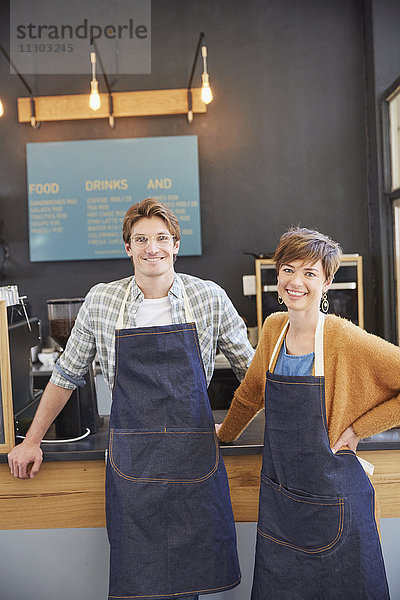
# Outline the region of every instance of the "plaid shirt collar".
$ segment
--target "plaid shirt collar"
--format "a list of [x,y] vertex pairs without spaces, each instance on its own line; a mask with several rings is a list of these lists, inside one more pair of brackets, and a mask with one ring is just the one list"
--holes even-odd
[[[174,280],[172,285],[168,293],[168,297],[171,293],[175,297],[179,299],[183,299],[183,293],[182,284],[180,279],[175,272],[174,276]],[[131,299],[134,304],[138,300],[142,301],[144,298],[143,292],[137,284],[134,275],[132,279],[132,284]]]

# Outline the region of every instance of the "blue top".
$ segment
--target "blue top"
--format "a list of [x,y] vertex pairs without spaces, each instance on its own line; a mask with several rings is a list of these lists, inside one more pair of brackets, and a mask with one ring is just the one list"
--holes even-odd
[[303,355],[291,355],[287,354],[286,349],[285,339],[284,339],[276,364],[274,371],[274,374],[288,376],[307,376],[312,375],[312,370],[314,359],[314,352]]

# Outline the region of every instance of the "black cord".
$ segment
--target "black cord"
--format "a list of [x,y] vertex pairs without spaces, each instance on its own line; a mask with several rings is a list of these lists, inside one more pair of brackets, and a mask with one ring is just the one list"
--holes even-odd
[[2,251],[3,255],[0,264],[0,280],[4,280],[6,277],[6,264],[8,259],[10,255],[9,247],[1,240],[0,239],[0,244]]
[[[0,246],[2,255],[0,259],[0,280],[4,280],[6,277],[6,264],[8,259],[10,255],[10,251],[9,247],[5,241],[4,239],[0,239]],[[0,221],[0,234],[1,234],[4,226],[4,220]]]

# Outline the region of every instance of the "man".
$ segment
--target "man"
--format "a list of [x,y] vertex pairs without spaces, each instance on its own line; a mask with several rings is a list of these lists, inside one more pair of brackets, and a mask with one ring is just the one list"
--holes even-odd
[[179,224],[174,214],[165,206],[149,198],[131,207],[124,218],[123,235],[126,251],[133,263],[134,277],[96,286],[90,290],[80,311],[65,350],[56,365],[26,439],[8,455],[12,475],[22,478],[35,477],[42,461],[41,439],[76,387],[84,384],[83,377],[97,352],[103,374],[113,394],[106,482],[107,528],[111,547],[110,598],[197,598],[197,595],[230,589],[240,582],[234,525],[226,473],[215,436],[213,419],[206,390],[212,376],[217,348],[225,354],[238,378],[242,379],[254,354],[247,338],[245,326],[226,294],[218,285],[187,275],[177,275],[173,267],[180,245]]

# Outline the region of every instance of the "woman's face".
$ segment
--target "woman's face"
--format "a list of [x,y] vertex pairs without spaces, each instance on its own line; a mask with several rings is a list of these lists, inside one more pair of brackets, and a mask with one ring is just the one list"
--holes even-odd
[[302,311],[318,311],[323,293],[327,291],[331,282],[327,282],[321,259],[316,262],[304,262],[300,260],[293,261],[280,267],[278,274],[278,292],[289,310]]

